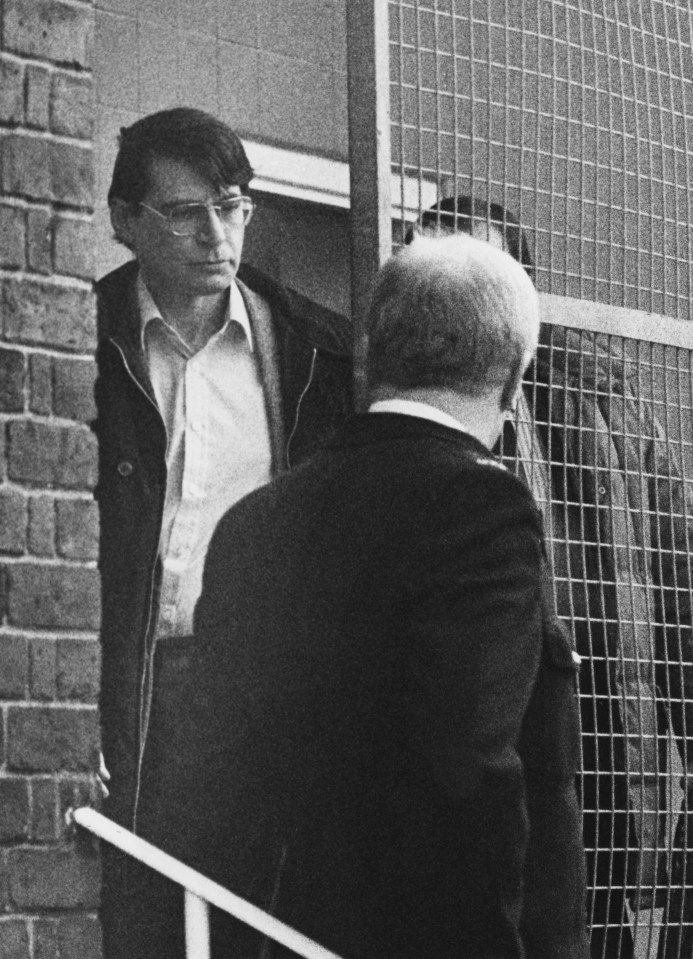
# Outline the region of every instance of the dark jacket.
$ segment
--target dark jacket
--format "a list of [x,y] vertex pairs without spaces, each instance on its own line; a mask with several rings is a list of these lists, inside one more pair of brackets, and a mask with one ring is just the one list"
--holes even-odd
[[[238,503],[220,522],[210,547],[195,623],[196,653],[192,665],[188,736],[198,734],[186,781],[178,781],[180,822],[167,830],[169,850],[347,959],[585,959],[584,858],[574,780],[579,756],[574,665],[569,644],[549,609],[541,519],[525,484],[498,465],[481,443],[453,429],[403,415],[365,414],[352,420],[325,452]],[[258,936],[229,922],[220,955],[284,956],[281,947],[262,947]]]
[[[99,479],[97,489],[101,527],[100,567],[102,582],[102,674],[101,713],[105,759],[112,776],[108,814],[132,829],[138,767],[146,716],[151,695],[149,667],[160,577],[157,555],[166,483],[166,435],[140,351],[140,323],[135,286],[138,265],[132,261],[98,282],[98,375],[96,391]],[[237,276],[251,319],[255,323],[256,293],[270,307],[272,362],[259,352],[271,431],[275,436],[273,469],[275,474],[306,457],[351,410],[351,335],[346,321],[245,266]]]

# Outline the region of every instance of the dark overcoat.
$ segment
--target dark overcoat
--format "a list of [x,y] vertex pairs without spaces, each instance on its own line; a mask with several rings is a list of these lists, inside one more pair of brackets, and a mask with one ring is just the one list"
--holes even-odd
[[[579,756],[574,664],[569,644],[547,608],[542,522],[528,489],[471,436],[426,420],[391,413],[357,415],[325,451],[242,501],[221,519],[210,548],[195,624],[199,647],[192,659],[188,753],[169,769],[172,788],[178,787],[177,826],[167,834],[170,849],[232,890],[348,959],[585,959],[584,858],[574,780]],[[219,928],[215,956],[275,957],[289,954],[232,921]]]

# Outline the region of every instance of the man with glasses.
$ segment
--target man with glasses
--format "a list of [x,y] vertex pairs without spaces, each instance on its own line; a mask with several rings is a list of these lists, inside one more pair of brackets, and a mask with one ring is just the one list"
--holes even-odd
[[[185,679],[192,652],[192,615],[200,591],[204,555],[217,521],[234,502],[307,456],[351,408],[351,332],[340,318],[241,263],[245,229],[254,209],[246,190],[253,173],[240,140],[225,124],[200,111],[180,107],[147,116],[122,131],[108,198],[115,237],[132,251],[134,259],[98,282],[98,375],[96,394],[100,474],[96,493],[101,510],[102,672],[101,713],[105,764],[109,775],[105,814],[157,845],[166,845],[167,809],[178,797],[160,794],[161,769],[179,762],[185,746],[177,738],[179,722],[189,700]],[[106,959],[173,959],[182,953],[183,898],[179,889],[126,857],[104,850],[103,921]]]

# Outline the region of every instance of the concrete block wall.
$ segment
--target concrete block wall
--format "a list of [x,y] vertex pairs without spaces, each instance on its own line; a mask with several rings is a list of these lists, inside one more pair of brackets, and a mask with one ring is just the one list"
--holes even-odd
[[77,839],[64,823],[66,808],[96,799],[93,773],[98,755],[99,589],[96,565],[98,530],[92,491],[96,478],[96,448],[88,424],[93,415],[95,315],[91,281],[93,270],[94,139],[93,60],[94,7],[84,0],[3,0],[0,37],[0,516],[0,955],[5,959],[95,959],[101,954],[98,918],[99,860],[92,842]]

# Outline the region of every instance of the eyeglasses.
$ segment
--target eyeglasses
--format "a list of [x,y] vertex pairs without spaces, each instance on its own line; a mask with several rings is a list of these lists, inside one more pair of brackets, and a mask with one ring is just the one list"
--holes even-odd
[[254,207],[253,200],[246,196],[233,196],[215,202],[199,203],[185,203],[171,206],[165,214],[143,202],[138,204],[163,219],[168,230],[175,236],[194,236],[208,228],[210,215],[213,210],[225,230],[245,225],[250,221]]

